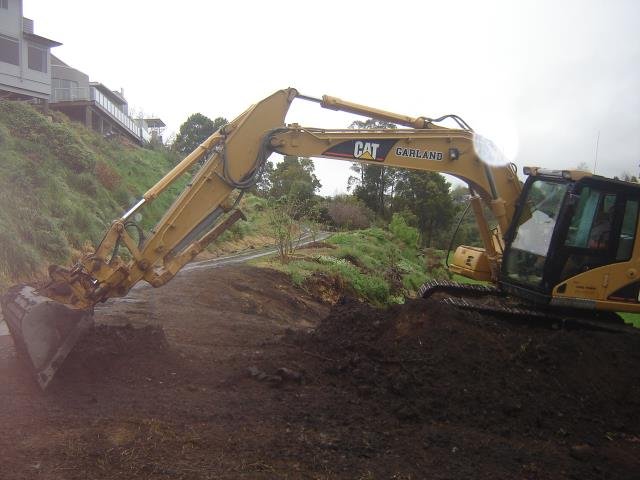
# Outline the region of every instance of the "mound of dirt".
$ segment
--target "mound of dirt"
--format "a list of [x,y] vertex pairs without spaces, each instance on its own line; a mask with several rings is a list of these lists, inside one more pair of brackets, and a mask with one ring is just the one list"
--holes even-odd
[[[167,288],[135,288],[129,296],[96,308],[96,328],[81,340],[44,395],[8,344],[0,342],[0,454],[3,480],[113,479],[134,478],[181,479],[241,478],[390,479],[636,479],[640,478],[640,351],[639,336],[580,330],[552,330],[531,324],[514,324],[445,307],[432,301],[416,300],[383,311],[339,296],[345,293],[333,278],[319,275],[308,278],[314,297],[303,293],[281,272],[242,266],[184,271]],[[337,302],[331,309],[317,298]]]
[[327,274],[323,272],[315,272],[305,279],[303,286],[304,290],[315,299],[329,305],[335,305],[343,296],[345,288],[344,282],[341,277]]
[[[438,303],[420,299],[382,311],[352,300],[337,305],[314,333],[297,339],[307,349],[334,361],[326,365],[324,372],[350,385],[361,397],[373,399],[403,422],[448,424],[477,429],[505,438],[528,438],[535,441],[557,440],[578,452],[589,451],[588,459],[599,469],[611,471],[605,448],[615,436],[637,443],[640,430],[640,335],[627,335],[585,330],[554,330],[530,324],[514,325],[489,317],[446,307]],[[636,460],[631,466],[622,465],[617,478],[630,478],[628,468],[637,469],[640,465]]]

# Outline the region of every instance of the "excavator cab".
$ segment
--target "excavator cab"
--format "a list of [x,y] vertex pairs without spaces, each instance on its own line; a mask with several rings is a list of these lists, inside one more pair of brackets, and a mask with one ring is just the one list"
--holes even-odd
[[527,179],[512,226],[505,236],[506,246],[503,259],[500,284],[504,289],[539,304],[565,307],[607,310],[628,310],[638,304],[639,282],[631,261],[637,234],[640,187],[633,184],[581,173],[537,170]]

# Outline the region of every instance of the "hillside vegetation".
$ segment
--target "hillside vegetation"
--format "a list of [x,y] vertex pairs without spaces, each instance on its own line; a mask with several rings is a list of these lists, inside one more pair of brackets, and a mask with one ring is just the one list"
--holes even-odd
[[282,263],[276,258],[261,260],[254,263],[287,272],[294,283],[314,293],[325,288],[318,288],[318,282],[326,284],[337,293],[346,292],[355,297],[377,306],[384,306],[395,303],[403,303],[406,296],[415,296],[420,286],[430,278],[449,278],[449,274],[443,267],[444,252],[433,249],[421,249],[417,247],[418,234],[415,228],[409,227],[399,216],[395,216],[388,229],[373,227],[361,230],[339,232],[330,236],[326,241],[301,250],[286,263]]
[[[71,122],[62,114],[43,115],[26,103],[0,101],[0,283],[5,284],[33,277],[42,272],[49,263],[66,263],[88,241],[96,245],[112,220],[120,215],[170,168],[173,162],[171,155],[166,152],[140,148],[117,139],[108,140],[79,124]],[[146,227],[155,223],[176,193],[169,191],[145,209],[142,224]]]

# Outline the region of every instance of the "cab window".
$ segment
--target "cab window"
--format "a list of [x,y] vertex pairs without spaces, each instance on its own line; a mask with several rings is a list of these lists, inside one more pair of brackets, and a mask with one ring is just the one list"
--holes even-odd
[[630,199],[626,201],[625,206],[622,224],[616,256],[616,261],[625,261],[630,259],[632,254],[635,237],[636,236],[639,204],[638,199]]
[[505,271],[508,277],[515,281],[535,287],[539,287],[542,283],[546,261],[559,213],[567,191],[567,184],[552,181],[536,179],[532,182],[525,200],[526,207],[520,213],[509,253],[505,262]]
[[573,213],[563,246],[558,252],[558,266],[562,266],[557,280],[561,281],[580,273],[611,263],[627,261],[631,258],[635,240],[640,206],[640,201],[636,195],[632,196],[627,192],[614,193],[589,186],[584,186],[577,195],[572,195]]
[[595,249],[607,249],[610,241],[615,211],[616,194],[607,194],[585,186],[581,192],[578,199],[575,213],[572,219],[564,246]]

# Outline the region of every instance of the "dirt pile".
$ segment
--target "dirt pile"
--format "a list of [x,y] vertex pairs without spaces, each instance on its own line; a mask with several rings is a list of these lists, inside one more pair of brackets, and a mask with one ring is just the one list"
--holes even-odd
[[640,335],[625,335],[583,330],[555,330],[528,325],[513,325],[494,318],[449,308],[435,302],[415,300],[384,312],[355,301],[347,301],[337,306],[312,335],[297,339],[305,348],[331,359],[323,371],[353,387],[360,397],[374,399],[403,422],[447,424],[477,429],[505,438],[528,438],[537,442],[552,439],[570,448],[576,456],[583,455],[606,471],[606,448],[615,436],[635,444],[640,427]]
[[347,378],[364,393],[385,398],[399,414],[410,419],[464,421],[507,434],[513,429],[536,436],[544,436],[551,430],[574,438],[595,430],[603,434],[614,431],[633,433],[640,430],[640,335],[632,336],[590,331],[567,331],[508,324],[502,321],[445,307],[436,303],[417,300],[386,311],[376,310],[359,302],[350,301],[336,308],[307,341],[308,345],[338,360],[326,370],[330,373]]
[[[0,478],[7,479],[235,479],[307,478],[312,479],[563,479],[640,479],[640,379],[638,337],[588,331],[566,331],[519,325],[449,309],[429,301],[414,301],[382,311],[354,301],[341,301],[331,309],[293,286],[286,276],[275,271],[240,266],[187,272],[176,277],[168,289],[137,288],[127,297],[96,309],[96,328],[78,344],[44,395],[8,345],[0,343]],[[321,276],[315,282],[331,293],[337,286]]]

